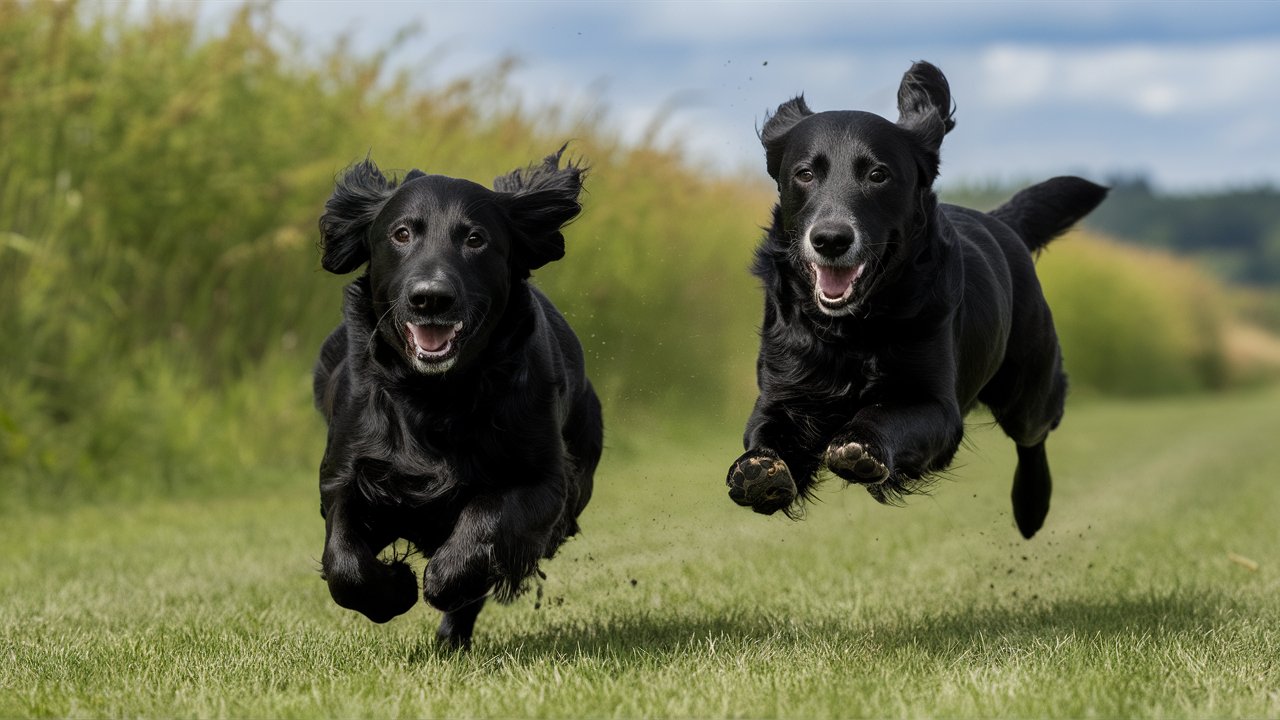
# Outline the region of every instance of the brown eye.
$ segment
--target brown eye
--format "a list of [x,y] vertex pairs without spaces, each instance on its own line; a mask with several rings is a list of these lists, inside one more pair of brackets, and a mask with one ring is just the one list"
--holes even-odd
[[411,232],[404,226],[398,228],[394,231],[392,236],[395,241],[399,243],[407,243],[411,238]]
[[470,248],[481,248],[487,244],[487,240],[481,232],[473,231],[467,237],[465,241],[466,246]]
[[806,184],[811,182],[814,180],[815,176],[811,169],[807,168],[802,168],[796,172],[795,179],[802,184]]
[[880,184],[886,182],[889,178],[888,174],[883,168],[876,168],[871,171],[868,176],[868,180],[873,183]]

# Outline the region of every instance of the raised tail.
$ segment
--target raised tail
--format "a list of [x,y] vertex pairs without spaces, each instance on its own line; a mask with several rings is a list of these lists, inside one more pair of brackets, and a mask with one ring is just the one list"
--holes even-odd
[[1107,195],[1109,189],[1077,177],[1059,176],[1037,184],[1018,192],[1008,201],[989,214],[1002,221],[1019,234],[1031,251],[1039,250],[1098,206]]

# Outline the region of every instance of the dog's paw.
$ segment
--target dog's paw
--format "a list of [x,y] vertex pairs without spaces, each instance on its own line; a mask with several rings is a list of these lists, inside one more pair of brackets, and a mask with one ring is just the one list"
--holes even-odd
[[331,595],[338,605],[361,613],[374,623],[384,623],[408,611],[417,601],[417,579],[411,567],[403,562],[372,564],[370,572],[360,577],[328,574],[327,579]]
[[853,441],[844,443],[834,443],[827,449],[824,460],[829,470],[847,481],[861,484],[872,485],[882,483],[890,477],[890,469],[872,454],[870,450],[863,444]]
[[739,505],[750,507],[758,513],[771,514],[787,507],[795,501],[798,491],[793,478],[785,463],[780,459],[748,452],[739,458],[730,469],[727,480],[730,498]]

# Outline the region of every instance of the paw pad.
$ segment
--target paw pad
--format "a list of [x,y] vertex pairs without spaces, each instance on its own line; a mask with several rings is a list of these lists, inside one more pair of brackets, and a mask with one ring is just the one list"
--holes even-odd
[[731,499],[739,505],[752,507],[757,513],[770,514],[788,506],[796,499],[797,491],[794,481],[785,463],[781,459],[746,455],[738,460],[730,470],[727,482]]
[[841,444],[834,444],[828,448],[824,459],[827,466],[833,473],[848,481],[863,484],[878,484],[888,479],[890,473],[886,465],[873,456],[865,446],[855,441]]

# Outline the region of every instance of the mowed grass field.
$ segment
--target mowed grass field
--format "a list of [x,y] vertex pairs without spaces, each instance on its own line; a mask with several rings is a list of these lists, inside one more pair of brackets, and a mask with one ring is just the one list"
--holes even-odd
[[863,491],[829,479],[803,522],[757,516],[728,502],[722,483],[726,465],[739,453],[734,426],[675,442],[644,428],[615,427],[582,534],[545,565],[546,581],[511,606],[491,605],[481,617],[475,648],[465,655],[437,651],[432,642],[438,615],[424,605],[382,627],[333,605],[316,569],[323,535],[314,478],[307,473],[254,497],[205,501],[163,501],[4,517],[0,541],[0,716],[83,717],[918,717],[1251,717],[1280,717],[1280,392],[1274,390],[1142,402],[1076,401],[1050,446],[1057,491],[1046,528],[1029,543],[1017,536],[1007,505],[1014,450],[998,431],[971,417],[970,441],[949,478],[902,509],[876,505]]

